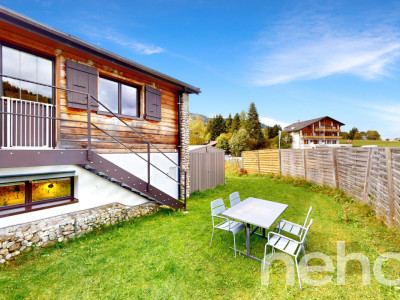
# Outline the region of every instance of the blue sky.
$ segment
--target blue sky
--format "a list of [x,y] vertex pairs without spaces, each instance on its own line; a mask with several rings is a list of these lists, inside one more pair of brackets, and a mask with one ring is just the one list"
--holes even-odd
[[266,1],[178,1],[153,0],[139,1],[92,1],[38,0],[34,1],[0,0],[2,5],[133,60],[201,88],[202,94],[190,97],[190,111],[211,116],[220,113],[224,116],[248,109],[249,103],[254,101],[263,122],[268,125],[289,123],[328,115],[346,124],[343,129],[348,131],[353,125],[361,130],[378,130],[384,138],[400,137],[400,1]]

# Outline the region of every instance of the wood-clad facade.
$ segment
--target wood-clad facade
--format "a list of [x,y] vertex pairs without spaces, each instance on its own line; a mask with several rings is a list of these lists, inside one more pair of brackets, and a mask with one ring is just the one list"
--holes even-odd
[[[118,64],[95,55],[70,46],[36,33],[5,22],[0,21],[0,43],[24,51],[48,57],[53,60],[54,85],[68,89],[68,75],[67,66],[68,62],[76,62],[95,71],[97,80],[104,77],[138,89],[137,102],[139,113],[135,116],[120,115],[121,118],[163,152],[178,152],[179,135],[179,115],[178,110],[179,94],[183,92],[183,87],[150,76],[132,68]],[[87,110],[69,105],[67,91],[54,91],[55,116],[64,120],[55,122],[55,141],[53,141],[57,148],[70,149],[83,149],[87,147]],[[101,109],[91,111],[91,120],[94,124],[121,142],[126,146],[136,151],[147,151],[147,145],[126,126],[115,117]],[[98,128],[92,128],[92,149],[102,153],[119,153],[128,151]],[[161,96],[160,119],[146,118],[146,86],[155,89]],[[66,120],[82,121],[82,123],[69,121]]]

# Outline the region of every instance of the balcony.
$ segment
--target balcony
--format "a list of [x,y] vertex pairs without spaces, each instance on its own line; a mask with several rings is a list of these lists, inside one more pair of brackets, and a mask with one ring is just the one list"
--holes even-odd
[[306,139],[340,139],[343,137],[339,136],[324,136],[308,135],[302,135],[301,138]]
[[331,132],[340,132],[340,129],[336,128],[332,128],[326,127],[327,128],[321,127],[317,127],[319,128],[314,128],[314,131]]

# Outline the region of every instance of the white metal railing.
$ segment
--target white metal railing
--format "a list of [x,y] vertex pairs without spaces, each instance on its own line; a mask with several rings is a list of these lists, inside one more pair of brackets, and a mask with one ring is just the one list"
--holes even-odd
[[54,105],[45,103],[6,97],[1,97],[0,110],[7,113],[0,116],[1,134],[1,142],[2,148],[9,148],[13,147],[24,148],[44,148],[53,147],[54,125],[53,127],[54,122],[52,118],[54,118]]

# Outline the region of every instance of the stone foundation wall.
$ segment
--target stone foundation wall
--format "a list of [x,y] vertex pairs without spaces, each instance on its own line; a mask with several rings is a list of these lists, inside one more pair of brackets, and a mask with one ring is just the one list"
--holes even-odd
[[153,203],[148,203],[136,206],[127,206],[117,203],[91,209],[58,216],[33,222],[4,228],[0,229],[0,263],[3,263],[21,254],[21,252],[30,250],[35,247],[44,247],[59,242],[63,242],[83,235],[92,231],[96,228],[102,226],[108,226],[142,216],[151,214],[157,211],[159,206]]

